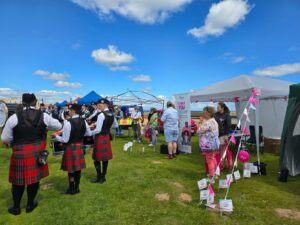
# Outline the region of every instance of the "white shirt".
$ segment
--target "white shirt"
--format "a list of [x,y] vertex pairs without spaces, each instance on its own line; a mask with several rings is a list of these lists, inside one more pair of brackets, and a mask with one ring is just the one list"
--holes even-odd
[[[60,141],[58,142],[68,143],[69,139],[70,139],[71,129],[71,124],[68,120],[64,120],[63,128],[62,132],[62,136],[56,136],[55,140]],[[84,136],[92,136],[91,131],[86,121],[85,120],[86,131]],[[79,116],[80,115],[75,115],[71,118],[78,118]]]
[[[96,128],[92,131],[92,135],[95,135],[101,132],[103,124],[103,122],[105,118],[104,114],[102,113],[100,113],[97,118]],[[112,128],[116,128],[118,127],[118,123],[115,117],[114,120],[114,121],[112,125]],[[109,111],[109,109],[105,109],[104,111]]]
[[6,105],[4,103],[0,102],[0,127],[3,127],[5,124],[6,118],[7,120]]
[[[16,114],[13,114],[7,121],[1,136],[2,142],[6,142],[8,143],[13,141],[13,131],[14,127],[16,127],[18,123],[18,119]],[[43,113],[43,119],[44,123],[47,127],[48,130],[58,130],[62,128],[62,127],[61,123],[57,120],[53,118],[49,115],[47,113]],[[33,107],[29,107],[32,109],[37,110]]]
[[101,111],[99,109],[95,109],[91,116],[88,117],[87,120],[91,120],[94,116],[96,116],[97,113]]

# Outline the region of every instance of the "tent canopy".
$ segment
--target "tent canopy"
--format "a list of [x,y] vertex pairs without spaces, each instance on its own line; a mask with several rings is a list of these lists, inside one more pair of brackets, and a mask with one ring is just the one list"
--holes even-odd
[[261,90],[261,94],[260,99],[277,98],[287,96],[289,91],[289,87],[292,83],[285,81],[261,77],[256,77],[250,76],[242,75],[237,77],[214,84],[193,92],[188,93],[190,97],[191,102],[200,102],[217,101],[222,100],[228,102],[233,102],[235,97],[238,97],[240,101],[247,100],[249,97],[253,88],[258,88]]
[[68,102],[66,100],[62,102],[57,104],[57,107],[62,107],[66,106]]
[[300,143],[300,83],[295,85],[291,85],[290,90],[288,105],[285,117],[281,140],[282,140],[281,145],[281,150],[280,165],[281,169],[288,169],[291,176],[295,176],[300,174],[300,153],[299,149]]
[[96,102],[101,99],[102,99],[102,97],[94,91],[91,91],[91,92],[87,94],[87,95],[83,97],[78,100],[78,104],[82,105],[83,104],[91,104],[92,102]]

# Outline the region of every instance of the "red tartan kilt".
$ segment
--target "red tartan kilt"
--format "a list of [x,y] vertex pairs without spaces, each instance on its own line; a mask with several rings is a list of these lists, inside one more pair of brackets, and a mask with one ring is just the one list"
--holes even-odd
[[66,147],[66,149],[63,155],[61,166],[61,169],[70,173],[72,173],[80,170],[87,167],[86,166],[86,165],[84,157],[83,143],[79,142],[77,143],[67,144]]
[[13,146],[13,151],[10,159],[9,182],[15,185],[28,185],[39,182],[43,178],[49,175],[48,164],[41,166],[38,163],[38,158],[41,151],[45,150],[46,146],[46,142],[42,141],[37,143],[26,144]]
[[107,161],[112,159],[112,151],[111,147],[110,136],[108,135],[102,136],[104,135],[98,135],[95,137],[94,144],[94,149],[92,157],[94,161]]

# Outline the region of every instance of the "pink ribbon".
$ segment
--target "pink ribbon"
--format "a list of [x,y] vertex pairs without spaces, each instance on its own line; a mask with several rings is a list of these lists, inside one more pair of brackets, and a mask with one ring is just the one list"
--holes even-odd
[[236,140],[233,133],[230,139],[230,142],[236,145]]

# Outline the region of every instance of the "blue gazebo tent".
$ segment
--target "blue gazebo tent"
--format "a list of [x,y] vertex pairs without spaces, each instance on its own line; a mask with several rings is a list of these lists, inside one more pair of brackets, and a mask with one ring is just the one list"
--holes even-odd
[[57,104],[56,106],[58,107],[62,107],[66,106],[68,102],[66,100],[62,102]]
[[85,104],[91,104],[92,102],[96,102],[101,99],[102,99],[102,97],[94,91],[91,91],[91,92],[87,94],[87,95],[83,97],[78,100],[78,104],[82,105]]

